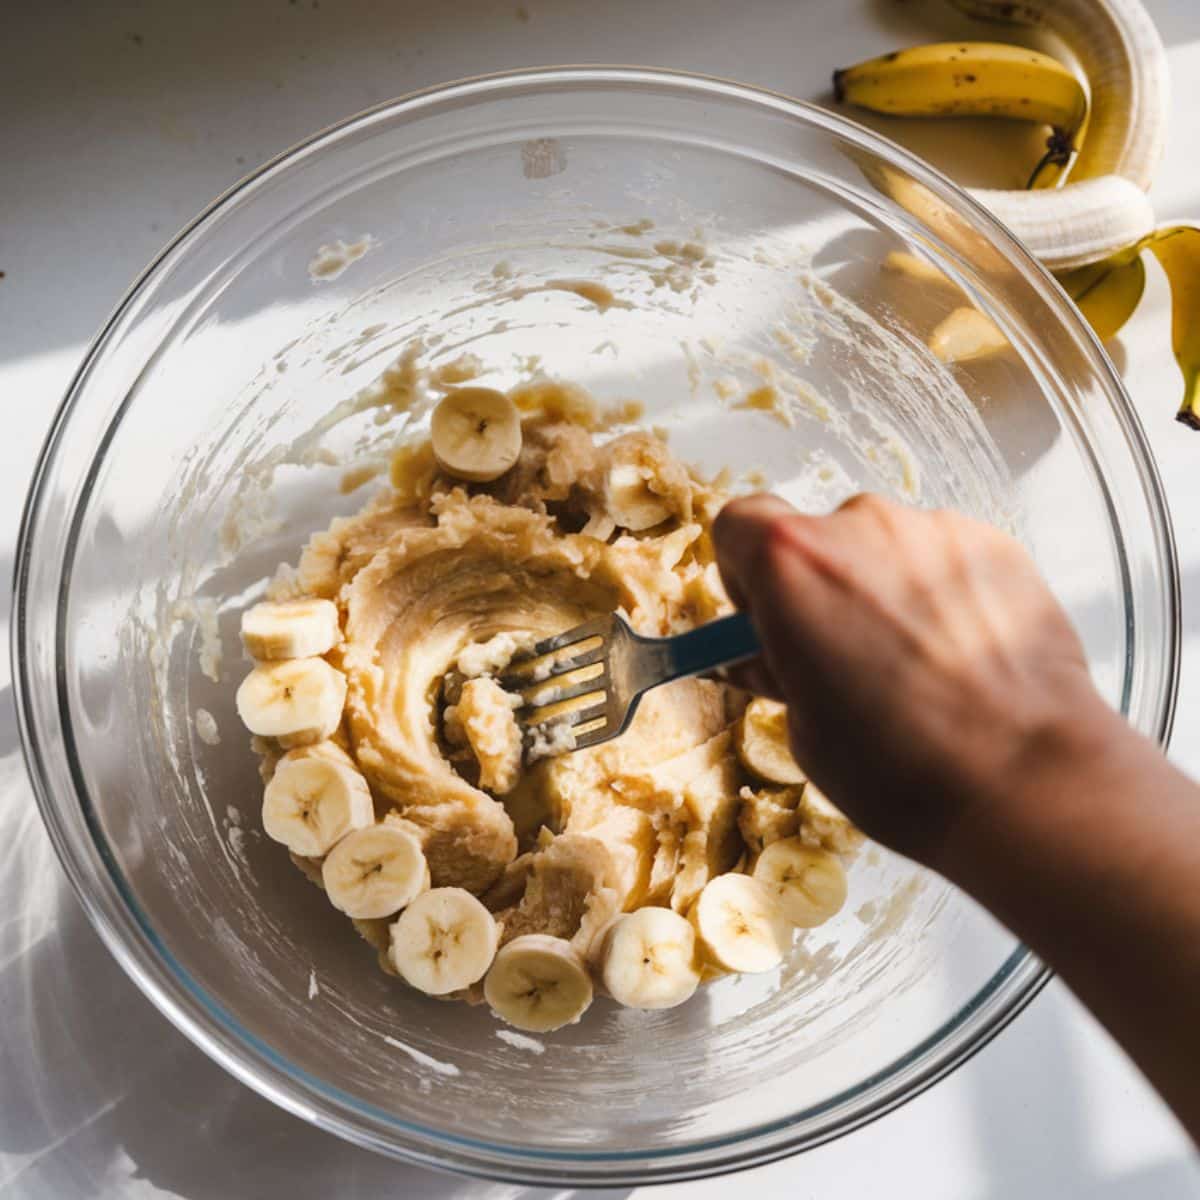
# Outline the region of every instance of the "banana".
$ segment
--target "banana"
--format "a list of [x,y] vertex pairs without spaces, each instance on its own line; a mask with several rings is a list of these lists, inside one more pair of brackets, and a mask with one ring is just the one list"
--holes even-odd
[[435,408],[431,420],[431,444],[436,460],[443,470],[454,477],[471,482],[490,482],[504,474],[517,462],[522,446],[521,415],[512,400],[505,394],[488,388],[468,387],[449,391]]
[[966,363],[998,354],[1008,348],[1010,344],[1007,338],[991,319],[976,309],[964,306],[955,309],[940,321],[928,337],[928,344],[935,357],[947,364]]
[[672,508],[664,499],[653,491],[643,473],[633,463],[618,463],[608,471],[605,487],[606,509],[617,525],[633,532],[640,532],[660,524],[672,515]]
[[778,701],[757,697],[750,702],[735,728],[735,745],[738,758],[746,769],[767,782],[785,785],[798,785],[805,781],[806,776],[793,757],[789,745],[786,707]]
[[1115,336],[1134,312],[1143,294],[1145,283],[1145,271],[1142,259],[1126,254],[1060,274],[1058,279],[1100,339],[1105,342]]
[[696,962],[695,933],[691,923],[669,908],[644,907],[617,917],[602,934],[601,978],[605,988],[614,999],[628,1007],[644,1009],[664,1009],[681,1004],[692,996],[701,980]]
[[[1082,143],[1065,186],[1045,188],[1039,172],[1034,190],[971,189],[971,194],[1053,271],[1068,270],[1107,258],[1152,232],[1155,214],[1145,195],[1162,152],[1169,107],[1166,50],[1140,0],[1029,0],[1015,5],[1007,0],[949,0],[955,7],[976,17],[1005,24],[1032,25],[1049,28],[1065,42],[1090,86],[1091,106]],[[861,165],[870,182],[954,249],[978,263],[981,255],[980,235],[925,184],[899,169],[881,169],[874,160]]]
[[1176,419],[1193,429],[1200,429],[1200,227],[1174,226],[1157,230],[1141,244],[1154,253],[1167,276],[1170,285],[1172,305],[1172,338],[1173,350],[1184,378],[1184,396]]
[[746,875],[727,873],[710,880],[703,889],[688,914],[703,953],[716,966],[732,972],[753,973],[768,971],[779,965],[791,941],[791,928],[778,902],[759,880]]
[[753,876],[778,903],[787,919],[794,925],[803,928],[812,928],[826,921],[840,910],[847,896],[847,880],[842,864],[832,853],[809,846],[799,837],[774,842],[763,850],[753,869]]
[[890,251],[881,262],[881,269],[889,273],[901,275],[919,284],[928,284],[956,288],[955,282],[937,266],[927,259],[906,251]]
[[1142,252],[1148,249],[1155,255],[1169,280],[1172,303],[1172,347],[1184,378],[1184,395],[1176,419],[1192,428],[1200,428],[1200,227],[1177,225],[1156,229],[1105,260],[1059,276],[1059,281],[1103,340],[1115,335],[1132,314],[1141,298],[1145,280]]
[[236,693],[236,707],[242,721],[252,734],[275,738],[285,747],[298,746],[327,739],[337,728],[341,719],[347,688],[345,677],[322,659],[314,657],[284,660],[257,666],[243,680]]
[[264,832],[296,854],[305,857],[321,857],[350,832],[367,827],[375,821],[373,801],[365,778],[351,766],[309,754],[302,749],[287,753],[279,761],[264,791],[262,817]]
[[424,892],[413,899],[390,928],[389,958],[397,973],[413,987],[429,995],[442,996],[472,986],[487,973],[496,955],[500,929],[484,905],[467,890],[455,887],[441,887]]
[[322,866],[322,879],[330,902],[349,917],[362,919],[388,917],[405,908],[428,886],[428,868],[420,843],[414,834],[401,826],[387,821],[348,833],[330,850]]
[[1112,173],[1127,179],[1142,191],[1148,190],[1163,150],[1169,106],[1169,78],[1165,49],[1153,21],[1139,0],[988,0],[948,0],[953,7],[973,18],[994,23],[1050,29],[1068,46],[1091,90],[1091,109],[1086,137],[1072,171],[1072,179],[1086,180]]
[[241,624],[241,635],[247,652],[256,660],[265,661],[313,657],[325,654],[337,643],[340,634],[338,612],[335,604],[325,599],[294,599],[289,601],[260,603],[243,612]]
[[593,986],[582,959],[566,940],[542,934],[527,934],[510,941],[499,950],[484,980],[484,997],[494,1013],[510,1025],[529,1032],[548,1032],[576,1022],[593,1000]]
[[515,787],[521,772],[523,748],[521,728],[514,715],[514,704],[522,703],[519,695],[507,692],[491,677],[482,676],[467,680],[461,686],[457,703],[445,710],[444,718],[448,725],[457,722],[479,766],[479,787],[498,795],[505,795]]
[[1074,150],[1073,137],[1083,124],[1089,107],[1085,87],[1070,69],[1049,56],[1020,46],[982,42],[949,42],[904,49],[834,72],[833,80],[836,99],[890,115],[929,117],[985,115],[1024,119],[1054,128],[1046,161],[1066,164]]
[[737,821],[742,840],[749,851],[758,853],[773,841],[796,835],[800,827],[800,807],[804,794],[812,785],[807,784],[797,786],[755,789],[746,786],[740,789]]
[[1067,184],[1056,190],[1012,191],[977,189],[971,193],[1051,269],[1066,270],[1109,257],[1149,233],[1155,224],[1152,208],[1143,193],[1149,188],[1163,149],[1169,111],[1169,80],[1165,49],[1151,18],[1139,0],[1022,0],[949,0],[954,7],[977,19],[1049,29],[1069,47],[1084,77],[1090,82],[1091,102],[1086,131]]
[[864,834],[810,782],[806,784],[798,806],[799,829],[798,836],[806,843],[826,850],[833,854],[846,855],[853,853],[864,841]]

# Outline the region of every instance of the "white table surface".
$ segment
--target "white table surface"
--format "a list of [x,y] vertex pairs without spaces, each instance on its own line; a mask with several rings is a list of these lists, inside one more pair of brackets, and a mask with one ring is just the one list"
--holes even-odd
[[[315,129],[405,91],[480,72],[556,62],[633,62],[710,72],[806,97],[823,99],[828,69],[905,42],[960,35],[942,0],[523,0],[246,0],[230,3],[10,0],[0,11],[0,507],[0,579],[10,574],[20,503],[43,434],[84,348],[124,289],[173,232],[249,169]],[[37,817],[17,746],[9,675],[0,673],[0,1195],[60,1200],[89,1197],[273,1198],[398,1196],[466,1200],[569,1194],[458,1180],[397,1164],[338,1141],[285,1114],[224,1074],[170,1026],[111,962],[70,893]],[[1174,1121],[1127,1060],[1060,984],[1054,982],[1009,1029],[958,1072],[893,1115],[832,1145],[742,1176],[660,1189],[656,1196],[724,1196],[743,1188],[759,1196],[844,1198],[872,1195],[962,1200],[1026,1197],[1175,1200],[1200,1195],[1200,1161]],[[1180,382],[1170,354],[1166,286],[1152,265],[1148,297],[1115,351],[1158,456],[1176,521],[1184,578],[1185,660],[1173,755],[1188,771],[1200,771],[1200,498],[1200,439],[1172,421]],[[1195,0],[1148,0],[1170,51],[1174,121],[1167,156],[1152,193],[1160,218],[1200,216],[1200,4]],[[955,133],[909,131],[932,153],[934,136],[949,138],[951,156],[969,141]]]

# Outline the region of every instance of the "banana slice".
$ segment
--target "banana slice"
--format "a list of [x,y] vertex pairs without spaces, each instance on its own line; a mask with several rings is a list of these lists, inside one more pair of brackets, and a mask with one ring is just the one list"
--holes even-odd
[[576,1022],[593,1000],[593,986],[582,959],[566,940],[542,934],[527,934],[513,940],[500,949],[484,981],[484,996],[495,1014],[514,1027],[531,1032],[548,1032]]
[[520,414],[512,400],[501,392],[486,388],[470,387],[452,390],[437,405],[431,418],[431,441],[434,454],[442,469],[455,477],[472,482],[487,482],[497,479],[515,464],[520,454],[522,439]]
[[257,666],[244,679],[236,694],[236,705],[240,718],[251,733],[265,737],[274,737],[286,748],[320,741],[330,736],[340,723],[347,690],[345,677],[321,658],[300,658]]
[[331,600],[310,598],[256,604],[242,614],[241,635],[247,652],[256,660],[266,661],[322,656],[335,645],[339,636],[339,621],[337,606]]
[[611,468],[606,478],[605,503],[607,511],[617,525],[633,532],[639,532],[656,526],[674,515],[671,504],[652,489],[645,472],[634,463],[619,463]]
[[329,900],[338,909],[353,918],[378,918],[390,916],[409,905],[422,891],[427,882],[427,865],[420,843],[410,831],[389,823],[382,823],[351,832],[336,844],[325,859],[322,869],[322,877]]
[[695,931],[686,919],[669,908],[645,907],[620,916],[608,928],[603,938],[601,977],[605,988],[614,999],[625,1006],[642,1009],[661,1009],[673,1007],[687,1001],[697,989],[700,977],[695,960]]
[[484,905],[467,890],[455,887],[441,887],[425,892],[412,901],[390,929],[390,960],[396,971],[413,987],[429,995],[441,996],[469,987],[484,976],[495,959],[499,936],[499,927]]
[[262,816],[264,832],[297,855],[320,858],[351,831],[365,828],[374,823],[374,805],[366,780],[358,771],[328,758],[312,755],[302,749],[284,754],[264,792]]
[[745,875],[728,873],[714,878],[704,888],[688,914],[704,954],[718,966],[733,972],[756,973],[768,971],[779,965],[791,942],[792,930],[778,902],[758,880]]
[[970,362],[997,354],[1007,349],[1010,344],[1006,336],[989,317],[973,308],[960,307],[951,311],[934,329],[928,337],[929,348],[938,359],[949,364]]
[[784,785],[797,785],[805,782],[806,776],[793,757],[789,746],[786,707],[779,702],[760,697],[751,701],[736,728],[736,748],[739,759],[748,771],[769,782]]
[[829,919],[840,910],[847,896],[847,879],[840,860],[826,851],[809,846],[800,837],[774,842],[763,851],[754,867],[753,876],[778,902],[784,914],[791,923],[802,928],[812,928]]
[[847,855],[853,853],[865,839],[865,835],[810,782],[805,786],[798,810],[799,823],[798,836],[806,843],[839,855]]

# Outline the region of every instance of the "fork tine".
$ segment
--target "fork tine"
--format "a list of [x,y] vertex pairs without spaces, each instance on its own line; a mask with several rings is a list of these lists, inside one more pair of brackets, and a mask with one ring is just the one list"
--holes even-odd
[[595,728],[577,736],[575,743],[575,750],[585,749],[605,741],[614,735],[614,731],[606,719]]
[[537,643],[527,658],[538,657],[561,649],[595,636],[608,637],[611,631],[613,618],[609,615],[592,619],[560,634]]
[[581,705],[577,708],[538,720],[521,720],[522,724],[531,729],[540,726],[548,727],[562,725],[576,726],[605,715],[607,702],[606,696],[601,693],[593,703]]
[[552,681],[558,677],[552,676],[537,687],[548,692],[548,698],[544,700],[539,699],[529,700],[528,705],[531,710],[547,707],[593,693],[607,694],[609,683],[606,670],[561,688],[552,687]]
[[[515,661],[499,679],[500,686],[507,690],[522,692],[538,688],[549,688],[553,680],[563,675],[604,660],[610,647],[607,641],[601,641],[598,645],[576,656],[565,654],[551,664],[552,670],[542,678],[532,678],[529,673],[520,669],[543,655],[540,651],[529,658]],[[566,644],[566,648],[600,635],[592,633]]]

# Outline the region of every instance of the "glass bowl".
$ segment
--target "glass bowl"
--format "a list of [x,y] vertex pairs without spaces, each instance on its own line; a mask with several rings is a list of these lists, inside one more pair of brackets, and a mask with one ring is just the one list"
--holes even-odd
[[[23,741],[45,823],[90,919],[131,977],[181,1030],[240,1079],[294,1113],[362,1145],[425,1164],[528,1183],[625,1184],[696,1177],[768,1161],[843,1134],[913,1096],[973,1053],[1038,991],[1047,970],[1005,930],[941,880],[876,847],[855,861],[846,910],[804,939],[777,975],[724,980],[677,1010],[639,1013],[599,1000],[579,1025],[535,1040],[502,1028],[486,1009],[443,1003],[406,991],[259,829],[260,779],[232,705],[241,673],[237,614],[314,530],[361,505],[388,450],[425,428],[426,408],[392,404],[368,386],[405,350],[433,369],[473,353],[486,382],[504,386],[539,373],[579,382],[603,402],[636,398],[682,456],[743,486],[772,486],[813,510],[868,488],[927,505],[954,505],[1012,528],[1024,539],[1082,632],[1099,687],[1139,730],[1165,743],[1170,728],[1178,657],[1177,567],[1164,500],[1140,427],[1109,361],[1052,279],[964,193],[887,141],[818,109],[728,83],[643,70],[562,68],[465,82],[389,104],[315,137],[241,183],[186,230],[136,284],[92,347],[59,413],[35,476],[19,546],[14,643]],[[927,349],[934,326],[960,308],[990,322],[1008,345],[948,366]]]

